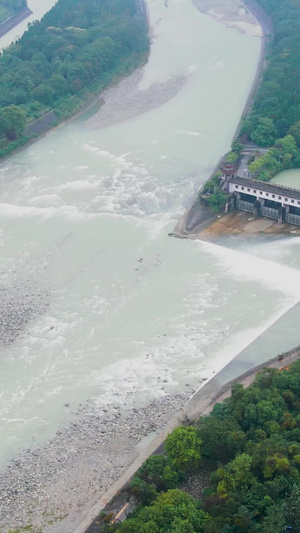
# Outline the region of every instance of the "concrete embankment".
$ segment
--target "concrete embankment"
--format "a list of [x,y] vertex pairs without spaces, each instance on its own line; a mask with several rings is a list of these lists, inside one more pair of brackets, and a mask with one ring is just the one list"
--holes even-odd
[[[154,454],[161,453],[168,434],[180,425],[192,422],[200,416],[209,414],[212,410],[215,404],[220,402],[230,396],[232,387],[235,383],[239,383],[246,387],[250,385],[254,380],[256,375],[262,368],[267,367],[282,369],[288,366],[298,359],[300,355],[300,346],[289,351],[279,355],[263,363],[251,367],[251,361],[245,361],[243,358],[243,352],[228,364],[214,377],[197,391],[184,406],[176,414],[169,422],[161,433],[155,437],[151,443],[145,448],[136,460],[119,479],[110,488],[92,508],[87,511],[85,516],[81,523],[73,533],[90,533],[92,530],[92,525],[94,521],[103,510],[110,504],[111,500],[125,488],[131,480],[136,472],[147,458]],[[248,369],[238,376],[241,368],[246,368]],[[228,380],[228,376],[236,376],[232,379]]]
[[16,26],[21,22],[27,18],[32,14],[32,11],[27,7],[26,7],[19,11],[19,12],[0,23],[0,38],[2,37]]

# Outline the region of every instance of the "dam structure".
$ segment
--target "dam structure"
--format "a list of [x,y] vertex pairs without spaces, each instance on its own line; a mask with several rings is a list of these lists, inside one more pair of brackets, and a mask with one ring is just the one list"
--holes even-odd
[[226,211],[230,211],[235,209],[248,212],[254,216],[260,216],[270,218],[278,221],[278,223],[286,223],[300,226],[300,190],[295,189],[275,184],[267,183],[245,177],[232,176],[225,179],[222,189],[229,194]]

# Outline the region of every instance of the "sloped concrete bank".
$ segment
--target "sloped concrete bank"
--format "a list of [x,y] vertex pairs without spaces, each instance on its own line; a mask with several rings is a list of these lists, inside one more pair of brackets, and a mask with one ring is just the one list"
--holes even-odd
[[[92,508],[88,510],[85,516],[80,524],[73,533],[92,533],[93,529],[93,524],[101,512],[110,506],[111,501],[126,487],[145,460],[152,455],[161,453],[163,449],[165,441],[169,433],[173,431],[178,426],[192,422],[200,416],[209,414],[212,410],[215,404],[230,396],[232,387],[235,383],[239,383],[247,387],[254,381],[256,375],[262,368],[267,367],[282,369],[288,366],[299,358],[300,354],[300,345],[284,354],[280,354],[268,360],[253,367],[251,361],[243,361],[243,351],[233,360],[229,363],[214,377],[196,392],[168,423],[160,434],[155,437],[152,441],[119,479],[110,488]],[[236,375],[242,366],[248,368],[243,374]],[[226,381],[229,375],[235,375],[233,379]]]
[[27,7],[26,7],[19,11],[19,12],[0,23],[0,38],[2,37],[16,26],[21,22],[27,18],[32,14],[32,11]]

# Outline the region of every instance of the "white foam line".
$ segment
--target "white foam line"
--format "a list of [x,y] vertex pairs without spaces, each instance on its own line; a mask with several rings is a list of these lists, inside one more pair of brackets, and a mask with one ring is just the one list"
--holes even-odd
[[240,353],[245,349],[284,315],[300,300],[300,272],[290,267],[276,263],[270,260],[264,259],[214,244],[201,241],[200,246],[204,247],[206,251],[218,259],[220,264],[225,266],[228,274],[233,276],[238,279],[247,280],[251,281],[256,280],[269,287],[285,294],[286,298],[286,304],[263,323],[261,327],[251,329],[237,333],[231,337],[227,345],[223,344],[221,348],[216,352],[212,358],[213,367],[211,367],[215,372],[208,380],[199,387],[198,391]]
[[[214,373],[203,383],[199,387],[193,396],[206,384],[212,379],[231,362],[244,350],[249,346],[260,336],[264,333],[293,307],[294,307],[295,303],[288,304],[282,309],[273,315],[270,319],[265,322],[261,328],[250,328],[247,332],[243,331],[236,334],[230,338],[230,346],[226,348],[226,342],[212,358],[212,362],[211,371],[214,370]],[[279,354],[273,353],[274,357]],[[224,353],[226,354],[225,359],[224,358]],[[218,361],[221,363],[218,365]]]
[[70,220],[82,220],[93,219],[105,217],[109,217],[113,218],[117,217],[125,219],[135,219],[134,215],[123,213],[104,211],[104,210],[92,213],[79,211],[76,206],[66,205],[62,205],[58,207],[39,207],[0,203],[0,218],[7,219],[30,218],[39,217],[45,219],[49,219],[53,217],[61,217]]
[[200,245],[204,247],[206,251],[218,259],[219,264],[226,267],[227,273],[237,279],[252,281],[258,281],[271,289],[279,291],[292,298],[294,303],[300,300],[300,271],[276,262],[251,255],[240,251],[227,248],[214,244],[201,241]]

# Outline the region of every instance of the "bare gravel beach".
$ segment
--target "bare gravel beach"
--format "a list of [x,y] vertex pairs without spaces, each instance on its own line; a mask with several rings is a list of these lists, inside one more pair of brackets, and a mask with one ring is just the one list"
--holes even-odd
[[47,445],[34,449],[29,449],[10,463],[8,467],[0,476],[0,532],[7,533],[12,529],[32,525],[31,531],[50,533],[72,533],[82,518],[83,510],[92,506],[114,481],[118,479],[139,454],[142,439],[148,435],[152,437],[164,427],[168,421],[184,404],[194,391],[190,390],[184,393],[165,397],[153,401],[147,406],[122,414],[119,405],[108,405],[105,409],[98,407],[96,402],[89,402],[77,412],[71,425],[57,432],[56,436]]

